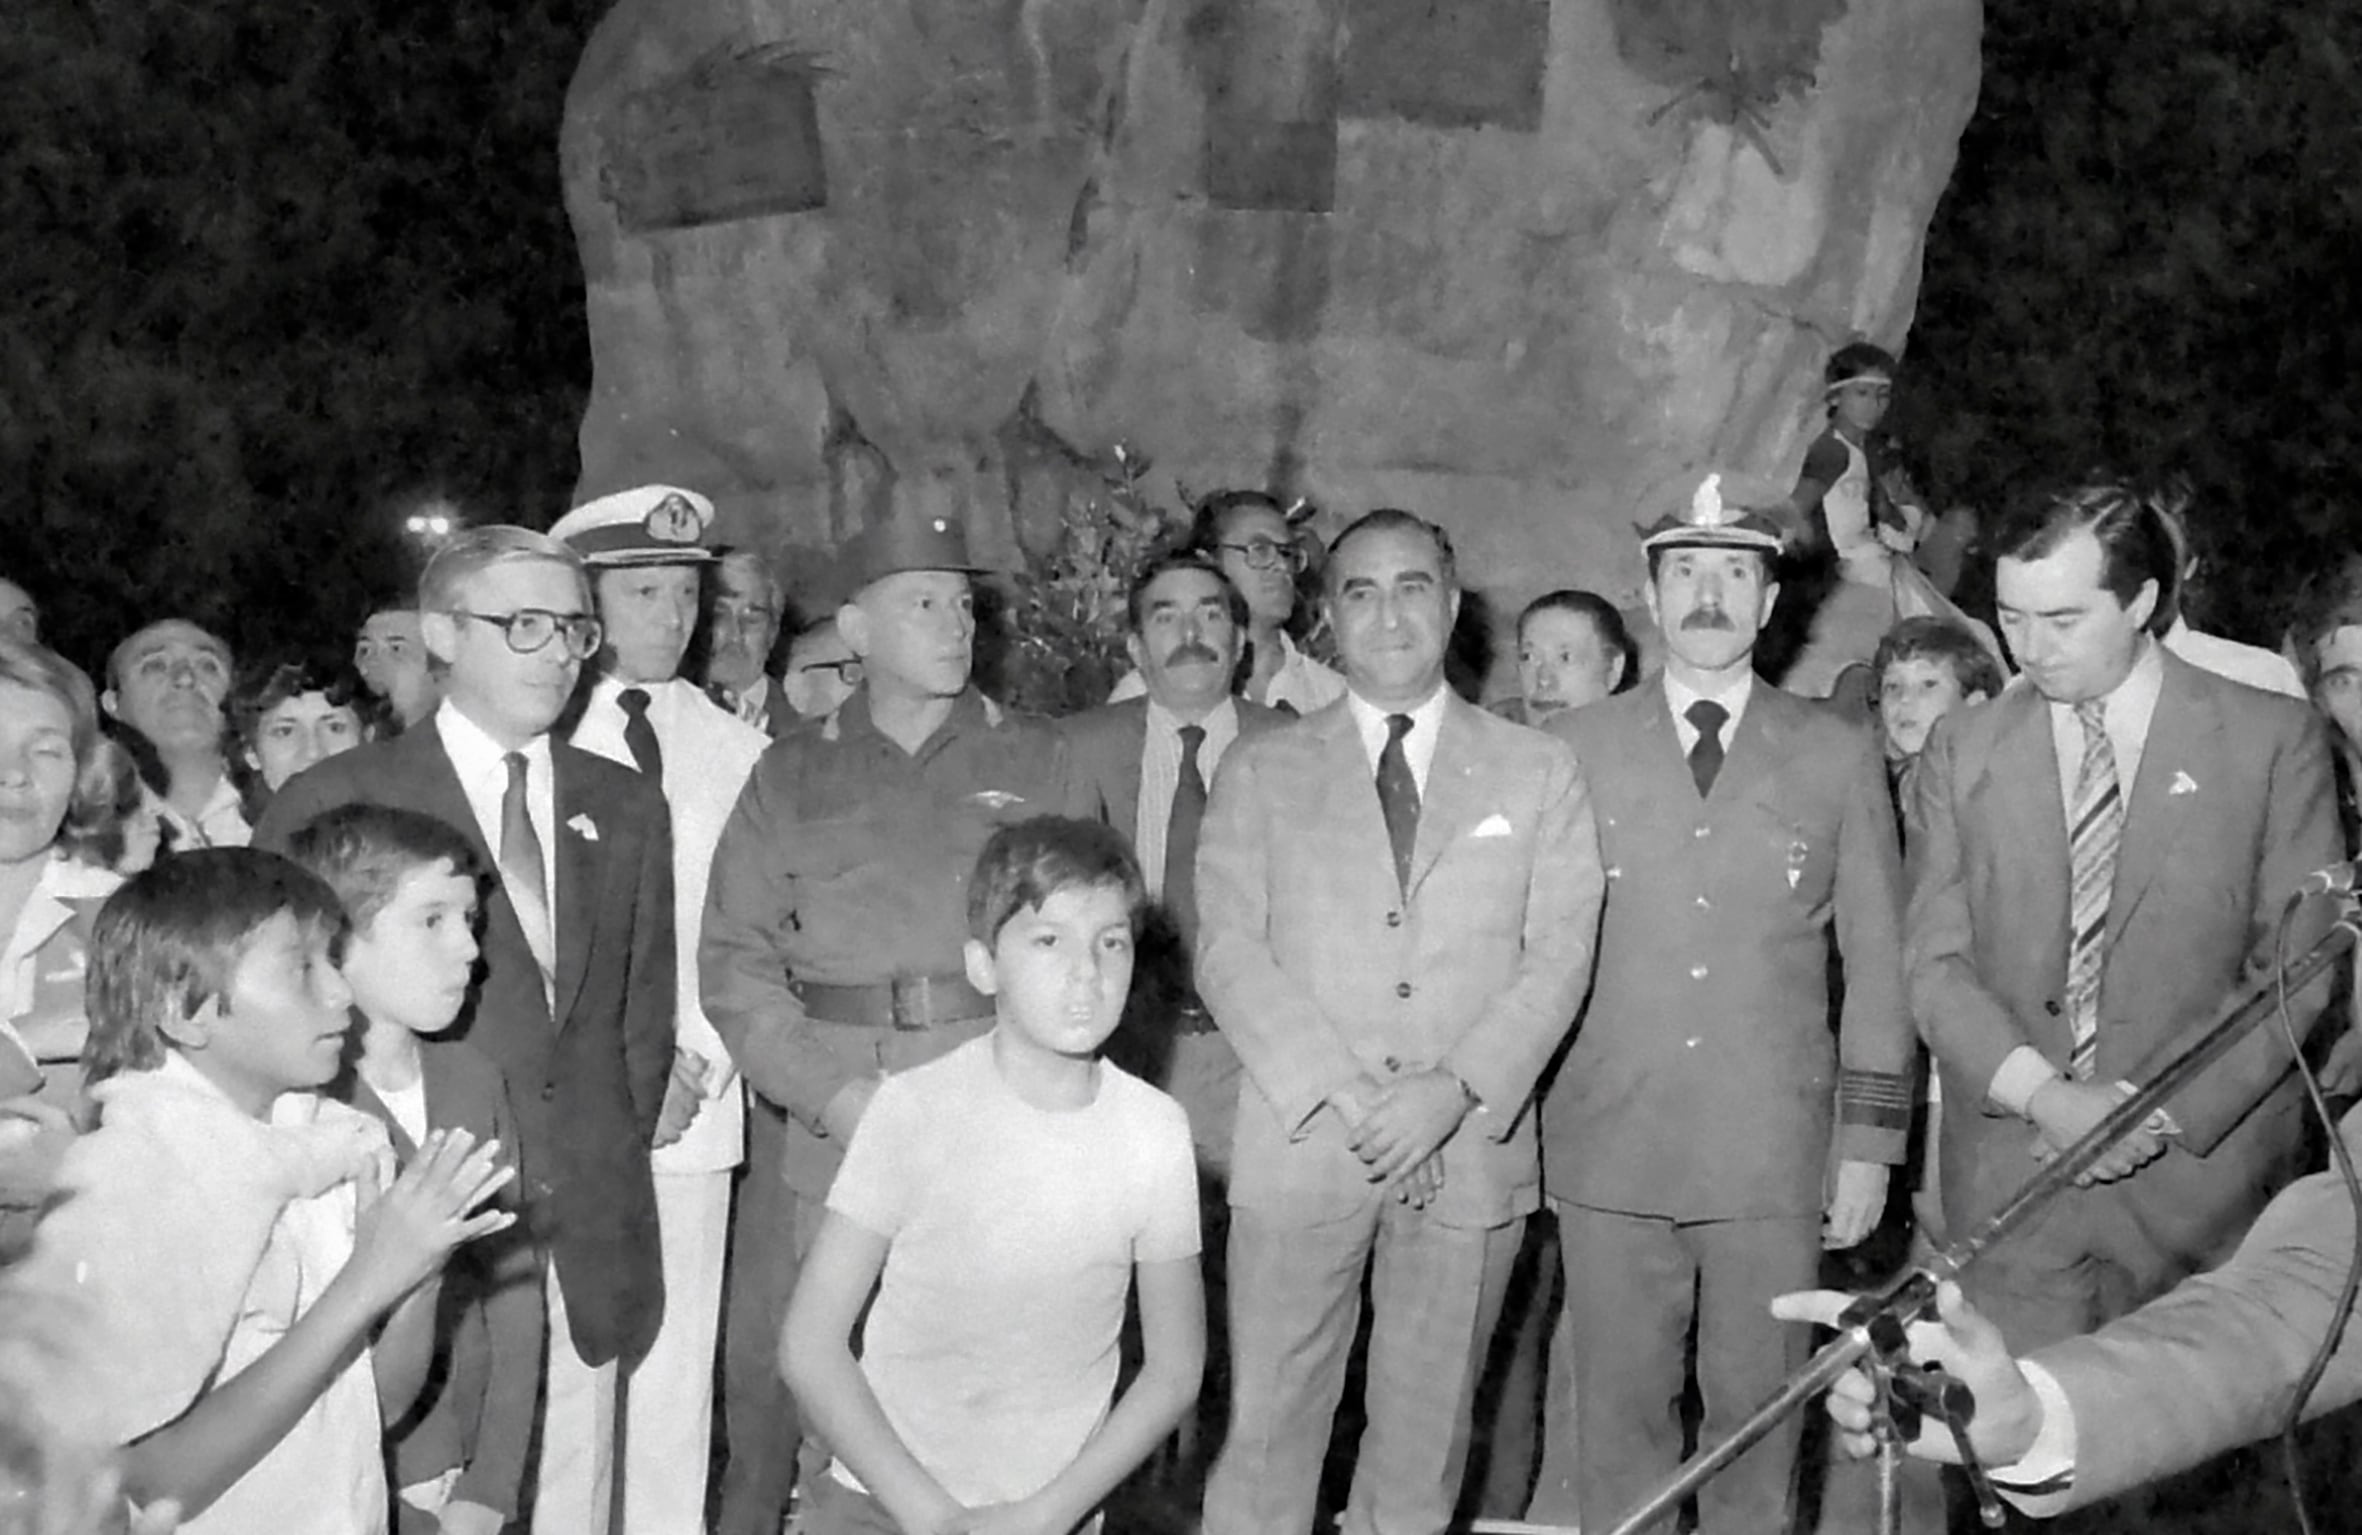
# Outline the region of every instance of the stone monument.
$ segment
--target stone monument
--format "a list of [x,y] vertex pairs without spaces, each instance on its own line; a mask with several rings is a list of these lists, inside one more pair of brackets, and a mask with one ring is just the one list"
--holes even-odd
[[807,599],[829,592],[830,548],[888,508],[959,510],[1004,560],[1051,529],[1069,487],[1121,441],[1191,488],[1260,485],[1346,514],[1393,503],[1443,521],[1496,613],[1556,584],[1588,584],[1629,600],[1640,576],[1629,528],[1713,466],[1784,484],[1820,421],[1818,370],[1831,347],[1858,336],[1900,345],[1916,300],[1923,237],[1977,93],[1979,0],[861,0],[619,0],[589,43],[570,91],[563,147],[567,194],[587,279],[595,380],[581,435],[585,494],[662,477],[712,493],[734,537],[770,547]]

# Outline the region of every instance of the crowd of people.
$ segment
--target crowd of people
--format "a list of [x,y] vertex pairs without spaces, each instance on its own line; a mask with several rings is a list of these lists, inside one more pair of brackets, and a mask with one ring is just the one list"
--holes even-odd
[[[1830,368],[1831,429],[1792,495],[1750,501],[1719,475],[1641,532],[1644,611],[1556,590],[1518,617],[1515,694],[1485,708],[1445,682],[1461,591],[1450,538],[1416,514],[1380,508],[1316,547],[1259,491],[1219,494],[1130,583],[1130,674],[1105,706],[1056,722],[1007,711],[974,685],[976,562],[956,518],[893,518],[856,535],[843,604],[784,636],[782,588],[759,554],[717,547],[705,497],[661,484],[593,500],[551,528],[462,527],[433,553],[413,599],[364,616],[348,654],[238,664],[221,638],[173,616],[138,627],[90,678],[40,642],[37,595],[0,579],[0,1088],[0,1526],[29,1529],[776,1533],[1076,1531],[1143,1466],[1202,1491],[1206,1535],[1300,1535],[1314,1525],[1347,1385],[1360,1381],[1346,1535],[1434,1535],[1473,1513],[1603,1529],[1674,1471],[1692,1393],[1711,1441],[1773,1392],[1810,1349],[1820,1265],[1899,1209],[1928,1244],[1986,1213],[2095,1123],[2268,962],[2283,901],[2353,850],[2351,780],[2362,755],[2362,575],[2326,579],[2276,654],[2193,632],[2176,600],[2193,561],[2181,506],[2104,480],[2029,499],[1989,529],[1999,635],[1954,607],[1932,517],[1874,444],[1893,362],[1851,347]],[[2030,1507],[2113,1491],[2236,1430],[2188,1424],[2173,1452],[2124,1451],[2137,1390],[2063,1434],[2075,1357],[2019,1375],[2007,1350],[2058,1349],[2220,1262],[2299,1167],[2302,1117],[2286,1045],[2261,1032],[2112,1151],[2028,1233],[1971,1270],[1928,1347],[2025,1394],[1987,1444]],[[1845,589],[1807,647],[1814,697],[1758,676],[1758,650],[1798,544],[1833,550]],[[1799,1470],[1793,1423],[1698,1495],[1704,1532],[1786,1529]],[[2248,1349],[2260,1400],[2289,1350]],[[2320,986],[2295,1002],[2300,1031],[2333,1007]]]

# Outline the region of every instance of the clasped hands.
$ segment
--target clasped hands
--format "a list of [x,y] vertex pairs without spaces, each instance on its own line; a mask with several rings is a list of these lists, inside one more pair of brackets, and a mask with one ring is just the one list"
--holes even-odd
[[1396,1199],[1420,1210],[1440,1195],[1445,1181],[1441,1150],[1473,1107],[1467,1090],[1456,1076],[1435,1066],[1401,1074],[1382,1084],[1366,1076],[1330,1095],[1326,1104],[1343,1122],[1350,1147],[1364,1164],[1369,1182],[1389,1185]]
[[[2134,1089],[2123,1083],[2078,1082],[2061,1077],[2038,1087],[2027,1101],[2027,1114],[2037,1131],[2031,1150],[2035,1161],[2045,1164],[2077,1143],[2123,1100],[2133,1095]],[[2078,1187],[2124,1179],[2163,1153],[2171,1140],[2160,1115],[2112,1145],[2095,1164],[2077,1177]]]

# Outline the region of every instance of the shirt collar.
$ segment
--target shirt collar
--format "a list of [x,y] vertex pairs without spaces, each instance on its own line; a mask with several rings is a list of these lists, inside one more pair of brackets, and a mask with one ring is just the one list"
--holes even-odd
[[679,677],[654,682],[626,681],[609,674],[603,674],[593,682],[589,700],[589,706],[614,709],[619,715],[622,711],[620,695],[628,689],[637,689],[647,694],[650,700],[650,713],[661,715],[667,713],[676,687],[683,684]]
[[1387,719],[1394,713],[1406,713],[1414,723],[1404,749],[1411,750],[1410,742],[1419,742],[1427,748],[1426,755],[1431,757],[1432,745],[1440,736],[1440,726],[1451,696],[1448,684],[1439,680],[1434,692],[1420,704],[1407,710],[1380,708],[1349,687],[1346,696],[1348,710],[1374,764],[1384,746],[1388,732]]
[[[1209,737],[1226,732],[1235,732],[1237,725],[1237,707],[1235,696],[1225,698],[1196,723],[1206,730]],[[1176,737],[1181,728],[1187,723],[1152,697],[1147,697],[1147,718],[1152,729]]]
[[[505,782],[507,751],[452,701],[446,698],[438,707],[433,722],[456,772],[464,780]],[[536,736],[520,749],[532,768],[545,775],[550,771],[551,753],[547,733]]]
[[[998,710],[990,707],[981,692],[971,683],[955,700],[946,718],[929,737],[921,750],[928,751],[960,734],[988,729],[998,722]],[[865,683],[847,697],[831,717],[831,724],[840,737],[866,737],[893,745],[876,726],[870,710],[870,692]]]
[[1750,668],[1737,683],[1722,693],[1711,695],[1700,692],[1675,678],[1669,669],[1661,674],[1664,693],[1674,718],[1686,721],[1689,708],[1696,702],[1709,700],[1718,704],[1727,711],[1724,740],[1730,740],[1728,732],[1741,719],[1751,698],[1756,678]]
[[[2143,739],[2161,694],[2164,677],[2163,646],[2156,639],[2143,636],[2139,653],[2125,677],[2104,697],[2102,713],[2111,735],[2129,734],[2133,739]],[[2072,719],[2076,705],[2050,699],[2052,712]]]

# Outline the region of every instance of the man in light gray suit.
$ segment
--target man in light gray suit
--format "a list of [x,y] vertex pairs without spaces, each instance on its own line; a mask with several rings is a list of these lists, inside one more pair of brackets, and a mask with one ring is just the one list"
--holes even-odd
[[1445,687],[1443,659],[1459,600],[1449,539],[1407,512],[1377,510],[1345,529],[1332,549],[1325,594],[1350,693],[1299,723],[1236,744],[1214,786],[1197,867],[1199,992],[1246,1068],[1231,1157],[1229,1262],[1234,1393],[1231,1430],[1208,1481],[1205,1535],[1299,1535],[1309,1527],[1367,1272],[1373,1301],[1364,1438],[1342,1526],[1347,1535],[1437,1535],[1448,1523],[1465,1464],[1472,1395],[1525,1217],[1537,1207],[1540,1177],[1530,1101],[1537,1078],[1566,1032],[1589,978],[1603,884],[1596,830],[1579,766],[1567,747],[1470,706]]

